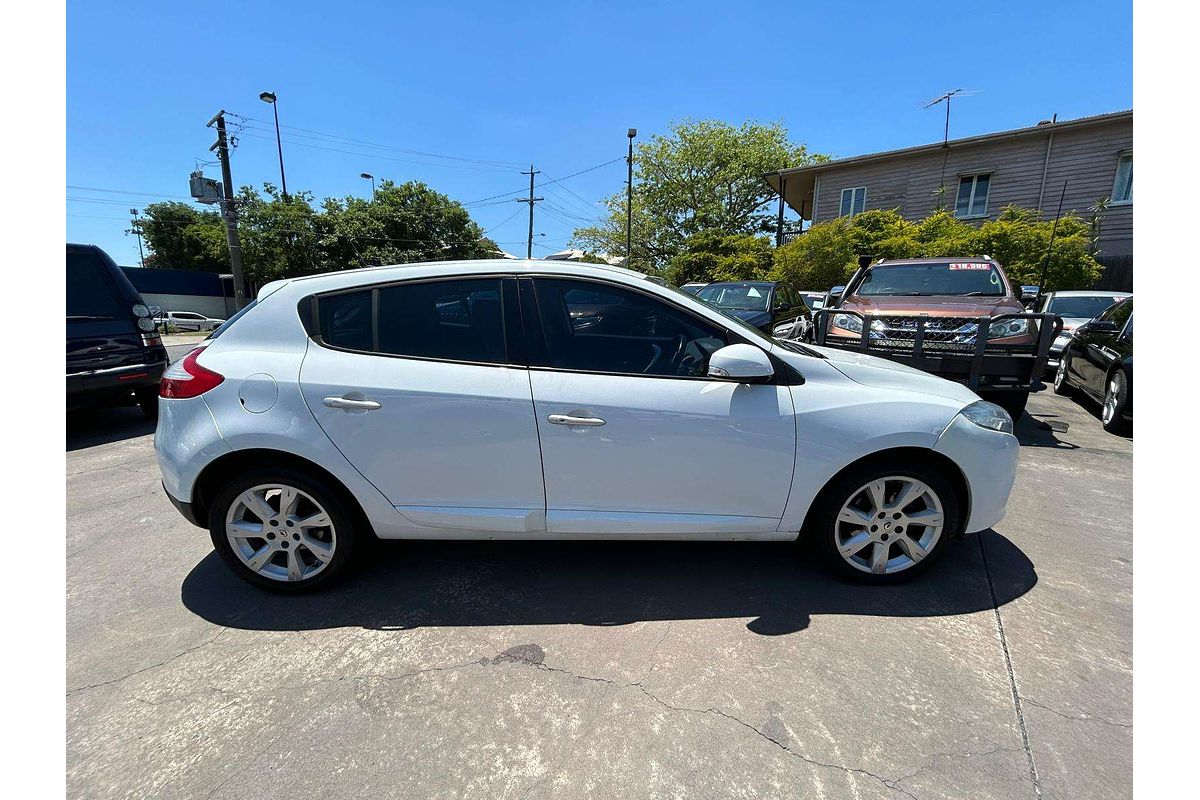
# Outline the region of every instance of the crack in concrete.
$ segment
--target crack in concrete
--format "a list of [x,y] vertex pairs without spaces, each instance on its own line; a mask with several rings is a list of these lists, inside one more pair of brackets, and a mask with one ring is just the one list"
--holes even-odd
[[978,544],[992,603],[992,608],[1008,678],[1016,717],[1023,747],[1027,758],[1029,773],[1032,780],[1035,798],[1042,798],[1040,781],[1021,704],[1021,699],[1005,631],[997,595],[987,558],[982,535],[976,534]]
[[1078,715],[1069,714],[1027,697],[1022,697],[1023,701],[1027,704],[1044,710],[1066,719],[1076,721],[1092,721],[1115,727],[1127,729],[1131,729],[1132,725],[1128,723],[1123,723],[1110,720],[1105,718],[1087,714],[1086,713]]
[[160,662],[147,666],[113,679],[79,687],[68,690],[65,696],[69,697],[93,689],[122,682],[130,678],[143,673],[166,665],[193,652],[212,644],[229,629],[220,629],[212,638],[184,650]]
[[656,703],[672,711],[708,715],[715,715],[735,723],[751,731],[759,737],[769,742],[789,755],[813,766],[840,771],[848,775],[864,775],[877,781],[890,790],[898,791],[914,800],[918,800],[916,795],[896,785],[894,780],[877,774],[863,768],[846,766],[819,761],[792,750],[788,745],[769,735],[756,726],[745,721],[716,707],[700,708],[674,705],[663,700],[649,690],[639,682],[623,683],[600,677],[581,675],[562,668],[553,667],[543,664],[526,664],[540,670],[564,674],[579,680],[602,683],[621,688],[634,688]]

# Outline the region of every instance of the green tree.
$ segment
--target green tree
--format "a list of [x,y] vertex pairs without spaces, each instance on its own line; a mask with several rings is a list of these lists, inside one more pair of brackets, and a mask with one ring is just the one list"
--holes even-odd
[[669,261],[663,273],[664,279],[675,285],[693,282],[756,280],[765,280],[772,266],[772,248],[770,240],[764,237],[741,234],[728,235],[716,230],[708,230],[690,236],[684,244],[684,249]]
[[[497,248],[459,203],[419,182],[399,184],[384,180],[372,201],[350,196],[342,200],[328,198],[315,208],[311,192],[296,192],[285,201],[274,184],[265,183],[261,191],[245,186],[238,193],[239,228],[245,276],[258,285],[277,279],[375,264],[407,263],[417,261],[492,257]],[[230,271],[224,224],[218,212],[202,211],[183,203],[163,203],[148,205],[142,226],[151,253],[146,266],[226,272]]]
[[324,204],[323,231],[329,270],[369,264],[409,263],[419,261],[480,258],[491,258],[498,247],[471,218],[463,206],[420,182],[394,183],[385,179],[378,187],[373,201],[349,196],[343,200],[327,199]]
[[1053,221],[1041,220],[1035,211],[1009,206],[994,220],[987,221],[978,227],[955,218],[949,211],[938,210],[917,223],[905,221],[897,211],[872,211],[813,225],[808,231],[776,250],[772,276],[802,288],[821,290],[843,282],[852,275],[860,257],[963,257],[988,255],[1000,262],[1013,284],[1034,284],[1039,282],[1043,260],[1047,263],[1046,290],[1088,287],[1094,284],[1102,271],[1091,254],[1092,226],[1074,214],[1062,217],[1059,222],[1051,251],[1050,244]]
[[182,202],[162,202],[146,205],[140,224],[140,229],[150,252],[146,259],[146,267],[225,273],[230,271],[224,224],[218,212],[201,210]]
[[[804,146],[791,144],[782,124],[746,122],[739,127],[720,121],[686,121],[671,125],[669,133],[638,144],[635,157],[636,186],[633,207],[633,267],[648,272],[662,272],[674,257],[687,251],[688,238],[710,229],[726,235],[762,233],[773,229],[772,202],[776,194],[763,179],[764,173],[814,162],[823,158],[810,156]],[[602,225],[575,230],[572,245],[589,250],[625,254],[626,200],[624,191],[607,198],[608,218]]]

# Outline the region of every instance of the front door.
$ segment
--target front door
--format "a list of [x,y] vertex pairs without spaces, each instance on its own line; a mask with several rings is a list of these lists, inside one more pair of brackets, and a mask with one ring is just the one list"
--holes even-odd
[[615,285],[579,279],[539,278],[523,282],[525,319],[541,319],[527,334],[531,347],[531,381],[545,477],[548,531],[638,536],[767,535],[776,531],[787,500],[793,474],[796,434],[791,394],[787,386],[742,384],[706,378],[708,357],[733,339],[728,331],[650,294]]
[[412,522],[430,527],[515,533],[544,530],[544,497],[541,466],[528,373],[523,367],[509,365],[502,311],[502,278],[487,277],[411,282],[322,296],[317,300],[317,341],[310,345],[302,366],[301,380],[305,401],[326,433],[346,458]]

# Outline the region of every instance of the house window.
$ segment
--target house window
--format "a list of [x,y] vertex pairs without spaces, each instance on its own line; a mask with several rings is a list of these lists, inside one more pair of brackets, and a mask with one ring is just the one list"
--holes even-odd
[[955,216],[960,218],[979,217],[986,215],[987,204],[990,185],[990,174],[982,174],[961,177],[959,187],[955,211]]
[[1115,204],[1132,203],[1132,174],[1133,170],[1132,163],[1133,157],[1131,152],[1119,155],[1112,194],[1111,202]]
[[840,216],[851,216],[864,211],[865,205],[866,187],[855,187],[841,190],[841,195]]

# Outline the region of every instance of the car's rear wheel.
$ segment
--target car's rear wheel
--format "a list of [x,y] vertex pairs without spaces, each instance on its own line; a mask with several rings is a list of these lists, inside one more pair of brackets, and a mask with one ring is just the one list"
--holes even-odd
[[1111,433],[1122,435],[1127,434],[1130,429],[1130,421],[1124,417],[1128,405],[1129,393],[1128,379],[1123,369],[1116,369],[1109,375],[1106,383],[1104,400],[1101,411],[1101,419],[1104,429]]
[[1055,394],[1069,397],[1074,395],[1074,390],[1069,383],[1067,375],[1068,361],[1068,355],[1064,350],[1055,374],[1052,386]]
[[225,562],[239,577],[258,587],[282,593],[297,593],[311,590],[335,580],[351,562],[358,533],[355,519],[338,497],[302,473],[285,469],[257,469],[244,472],[226,484],[216,493],[209,512],[209,528],[214,547]]
[[960,509],[957,495],[949,482],[939,471],[923,464],[905,464],[899,461],[881,464],[842,476],[823,491],[814,507],[807,535],[812,536],[830,564],[843,576],[866,583],[883,584],[906,580],[926,570],[943,554],[948,541],[959,531]]

